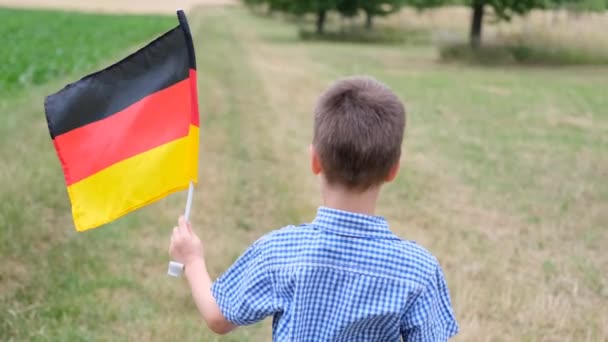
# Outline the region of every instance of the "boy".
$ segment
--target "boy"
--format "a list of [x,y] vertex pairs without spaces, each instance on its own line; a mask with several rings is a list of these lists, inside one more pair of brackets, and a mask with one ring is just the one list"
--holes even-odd
[[314,136],[310,151],[312,172],[320,178],[323,204],[313,222],[296,227],[291,226],[266,234],[255,243],[213,284],[206,269],[202,243],[182,217],[171,238],[170,254],[175,260],[183,263],[196,305],[210,329],[219,334],[224,334],[239,326],[254,323],[273,315],[273,341],[400,341],[445,341],[458,332],[444,276],[436,258],[415,243],[401,240],[390,231],[384,218],[373,215],[381,185],[394,179],[398,172],[405,121],[404,106],[389,88],[369,77],[354,77],[338,81],[322,94],[315,109]]

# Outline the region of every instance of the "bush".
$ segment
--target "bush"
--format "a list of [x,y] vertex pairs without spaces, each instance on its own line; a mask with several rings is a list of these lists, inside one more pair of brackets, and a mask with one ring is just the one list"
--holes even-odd
[[501,46],[483,46],[473,50],[468,43],[458,43],[454,44],[444,45],[440,47],[440,56],[442,60],[450,62],[457,61],[487,65],[500,64],[507,64],[514,63],[515,61],[514,57],[507,47]]
[[543,65],[597,65],[608,64],[608,54],[600,50],[596,50],[598,51],[573,48],[568,46],[557,46],[538,44],[532,44],[529,42],[519,41],[521,42],[499,43],[493,43],[484,45],[476,49],[472,49],[467,43],[459,43],[447,44],[440,47],[440,56],[443,61],[457,61],[487,65],[518,64]]
[[299,31],[299,36],[302,40],[311,41],[349,42],[352,43],[368,43],[391,44],[401,44],[405,43],[412,44],[427,44],[430,40],[430,33],[425,31],[403,30],[386,27],[378,27],[373,30],[368,30],[356,28],[350,28],[346,30],[332,31],[327,31],[323,34],[319,34],[314,30],[302,28]]

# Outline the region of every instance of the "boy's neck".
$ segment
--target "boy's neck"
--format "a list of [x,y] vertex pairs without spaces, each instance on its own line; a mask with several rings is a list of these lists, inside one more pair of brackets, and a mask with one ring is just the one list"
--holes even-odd
[[357,191],[353,191],[341,186],[322,184],[321,191],[324,205],[327,207],[340,210],[368,215],[374,215],[376,204],[379,195],[380,185],[361,192]]

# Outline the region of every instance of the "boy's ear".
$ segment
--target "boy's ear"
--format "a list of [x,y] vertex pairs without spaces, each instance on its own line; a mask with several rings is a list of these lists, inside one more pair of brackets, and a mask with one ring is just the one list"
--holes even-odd
[[385,177],[385,182],[389,182],[393,181],[396,177],[400,169],[400,161],[398,161],[390,170],[386,178]]
[[309,151],[311,160],[311,169],[314,175],[319,175],[322,171],[322,169],[321,164],[313,144],[312,146],[312,143],[309,147]]

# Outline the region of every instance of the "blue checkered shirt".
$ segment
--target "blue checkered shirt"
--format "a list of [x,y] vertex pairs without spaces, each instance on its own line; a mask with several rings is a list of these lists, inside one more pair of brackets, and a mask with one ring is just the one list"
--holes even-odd
[[437,259],[415,243],[401,240],[390,231],[385,218],[352,213],[321,206],[313,223],[295,227],[291,226],[267,234],[254,243],[212,286],[212,292],[225,318],[236,325],[252,324],[273,315],[273,341],[360,341],[364,342],[381,341],[445,341],[458,332],[445,279]]

